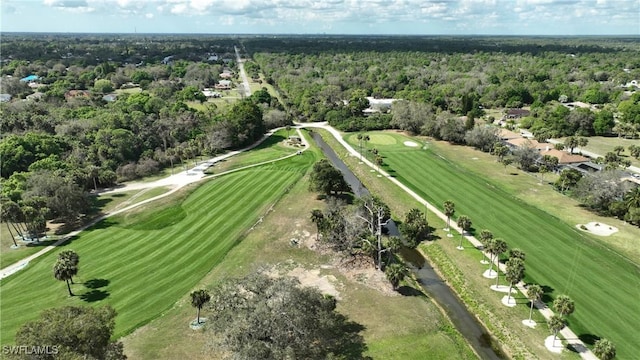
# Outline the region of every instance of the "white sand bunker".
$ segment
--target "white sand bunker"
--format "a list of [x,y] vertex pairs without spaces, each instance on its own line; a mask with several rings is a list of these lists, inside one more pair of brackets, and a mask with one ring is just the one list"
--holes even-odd
[[418,143],[411,141],[405,141],[404,144],[405,146],[412,147],[418,147],[419,145]]
[[586,224],[577,224],[576,227],[581,230],[589,232],[596,235],[603,236],[609,236],[617,232],[618,232],[618,228],[599,222],[590,222]]
[[561,353],[563,349],[562,339],[555,339],[554,341],[554,335],[552,335],[545,338],[545,347],[550,351],[554,353]]

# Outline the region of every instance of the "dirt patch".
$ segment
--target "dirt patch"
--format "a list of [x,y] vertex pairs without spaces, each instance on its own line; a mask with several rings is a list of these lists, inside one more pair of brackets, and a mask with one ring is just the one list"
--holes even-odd
[[617,232],[618,232],[618,228],[606,224],[601,222],[590,222],[586,224],[577,224],[576,227],[581,230],[600,236],[609,236]]
[[374,268],[371,261],[366,267],[356,267],[350,268],[344,267],[338,268],[348,279],[361,284],[378,291],[387,296],[399,296],[399,293],[395,291],[383,272]]
[[298,267],[289,272],[287,275],[297,278],[303,286],[313,287],[318,289],[323,294],[332,296],[339,300],[341,299],[340,294],[336,287],[341,285],[334,275],[320,275],[320,270],[316,269],[310,270]]

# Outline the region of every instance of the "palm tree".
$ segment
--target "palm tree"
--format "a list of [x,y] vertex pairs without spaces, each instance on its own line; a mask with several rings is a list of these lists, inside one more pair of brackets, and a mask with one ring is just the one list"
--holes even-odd
[[406,277],[407,273],[407,269],[403,264],[399,263],[394,263],[388,265],[385,269],[385,274],[387,278],[392,284],[394,291],[398,288],[399,283]]
[[529,298],[531,302],[529,321],[531,322],[532,320],[532,315],[534,304],[537,301],[541,301],[544,292],[541,286],[537,284],[533,284],[527,287],[527,295]]
[[509,258],[518,258],[522,260],[523,262],[525,259],[525,252],[518,248],[514,248],[509,251]]
[[521,258],[514,257],[509,259],[506,264],[506,279],[509,284],[509,289],[507,297],[507,303],[509,303],[511,296],[511,291],[513,286],[519,282],[524,278],[524,273],[525,269],[524,262]]
[[539,168],[538,172],[540,173],[540,183],[542,184],[544,181],[544,175],[550,171],[546,165],[541,165]]
[[401,239],[397,236],[391,236],[388,240],[386,249],[388,253],[388,263],[391,263],[392,258],[393,254],[397,253],[401,249],[402,245]]
[[489,270],[492,270],[493,265],[494,261],[494,258],[498,258],[499,261],[499,256],[506,251],[507,246],[505,241],[500,238],[494,238],[488,245],[487,249],[491,255],[490,259]]
[[584,146],[585,148],[588,144],[588,139],[584,137],[581,137],[577,139],[577,145],[580,147],[581,151],[584,150]]
[[200,313],[202,306],[203,306],[210,301],[210,294],[205,290],[198,290],[191,293],[191,304],[192,306],[197,308],[197,324],[200,324]]
[[69,281],[77,272],[77,268],[74,268],[67,263],[66,261],[58,259],[53,268],[53,273],[55,278],[60,281],[65,281],[67,285],[69,294],[70,296],[74,296],[71,290]]
[[570,136],[566,138],[564,142],[565,147],[570,149],[570,154],[574,154],[573,153],[574,148],[578,146],[578,140],[577,138],[573,136]]
[[71,268],[73,273],[71,278],[70,279],[72,285],[74,283],[72,277],[76,275],[77,273],[79,261],[79,256],[75,251],[71,250],[64,250],[58,254],[58,260],[61,261],[68,263]]
[[443,205],[444,209],[444,213],[447,217],[447,227],[445,230],[450,233],[450,219],[455,213],[455,206],[454,202],[450,200],[446,200]]
[[635,188],[626,193],[624,197],[625,204],[628,209],[635,208],[640,208],[640,187],[635,187]]
[[[11,221],[12,217],[12,213],[13,209],[7,205],[13,202],[3,197],[2,199],[2,203],[0,206],[0,216],[3,222],[5,222],[10,235],[12,240],[14,244],[13,247],[18,248],[19,247],[16,241],[10,226]],[[13,203],[14,204],[17,206],[17,204]]]
[[366,156],[367,148],[367,144],[369,140],[370,142],[370,136],[368,134],[364,134],[362,139],[363,139],[365,147],[365,154]]
[[313,209],[311,213],[311,221],[316,224],[317,228],[317,232],[316,241],[318,241],[321,228],[323,226],[324,220],[324,215],[322,211],[318,209]]
[[472,222],[469,217],[465,215],[461,215],[458,219],[457,221],[457,225],[462,229],[461,234],[459,246],[456,248],[463,251],[464,247],[462,245],[464,234],[467,233],[470,228],[471,228]]
[[[496,239],[494,240],[493,249],[493,256],[491,260],[490,267],[490,271],[495,258],[499,264],[500,260],[500,256],[508,249],[507,245],[505,241],[501,239]],[[498,286],[499,280],[499,274],[500,272],[499,267],[499,265],[496,271],[496,287]]]
[[563,318],[571,314],[575,311],[575,304],[573,300],[569,296],[565,295],[560,295],[554,300],[553,305],[555,311],[559,313]]
[[484,251],[487,250],[488,244],[489,241],[493,239],[493,234],[490,230],[486,229],[484,229],[480,232],[479,237],[479,239],[482,244],[482,252],[481,250],[482,258],[481,263],[486,264],[485,256]]
[[554,334],[553,342],[554,346],[557,336],[558,332],[563,329],[566,325],[566,324],[565,320],[561,317],[556,315],[553,315],[548,321],[548,325],[551,330]]
[[605,338],[603,338],[596,341],[594,347],[593,352],[599,359],[604,360],[610,360],[614,359],[616,355],[616,351],[615,347],[611,341]]
[[615,146],[614,149],[613,149],[617,156],[620,156],[620,153],[624,151],[625,150],[624,146],[618,145],[619,146]]
[[360,156],[360,161],[362,161],[362,149],[363,135],[360,133],[358,133],[357,136],[358,143]]

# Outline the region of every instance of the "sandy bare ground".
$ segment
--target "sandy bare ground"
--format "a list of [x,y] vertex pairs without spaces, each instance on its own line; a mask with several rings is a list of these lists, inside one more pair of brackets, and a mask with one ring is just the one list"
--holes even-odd
[[418,147],[419,145],[418,143],[411,141],[405,141],[404,144],[405,146],[412,147]]

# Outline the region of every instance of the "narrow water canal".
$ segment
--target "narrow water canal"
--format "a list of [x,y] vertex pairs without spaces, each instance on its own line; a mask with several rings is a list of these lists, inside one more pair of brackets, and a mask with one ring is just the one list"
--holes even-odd
[[[411,261],[414,266],[413,272],[426,293],[434,299],[445,311],[457,329],[467,340],[479,356],[483,359],[497,360],[502,358],[491,347],[491,337],[484,328],[467,309],[462,302],[438,275],[430,264],[416,251],[412,251]],[[345,179],[352,189],[355,196],[360,197],[370,194],[369,192],[350,169],[339,158],[332,148],[326,144],[318,133],[311,132],[312,137],[332,164],[342,172]],[[387,225],[390,236],[401,236],[396,225],[391,219]]]

